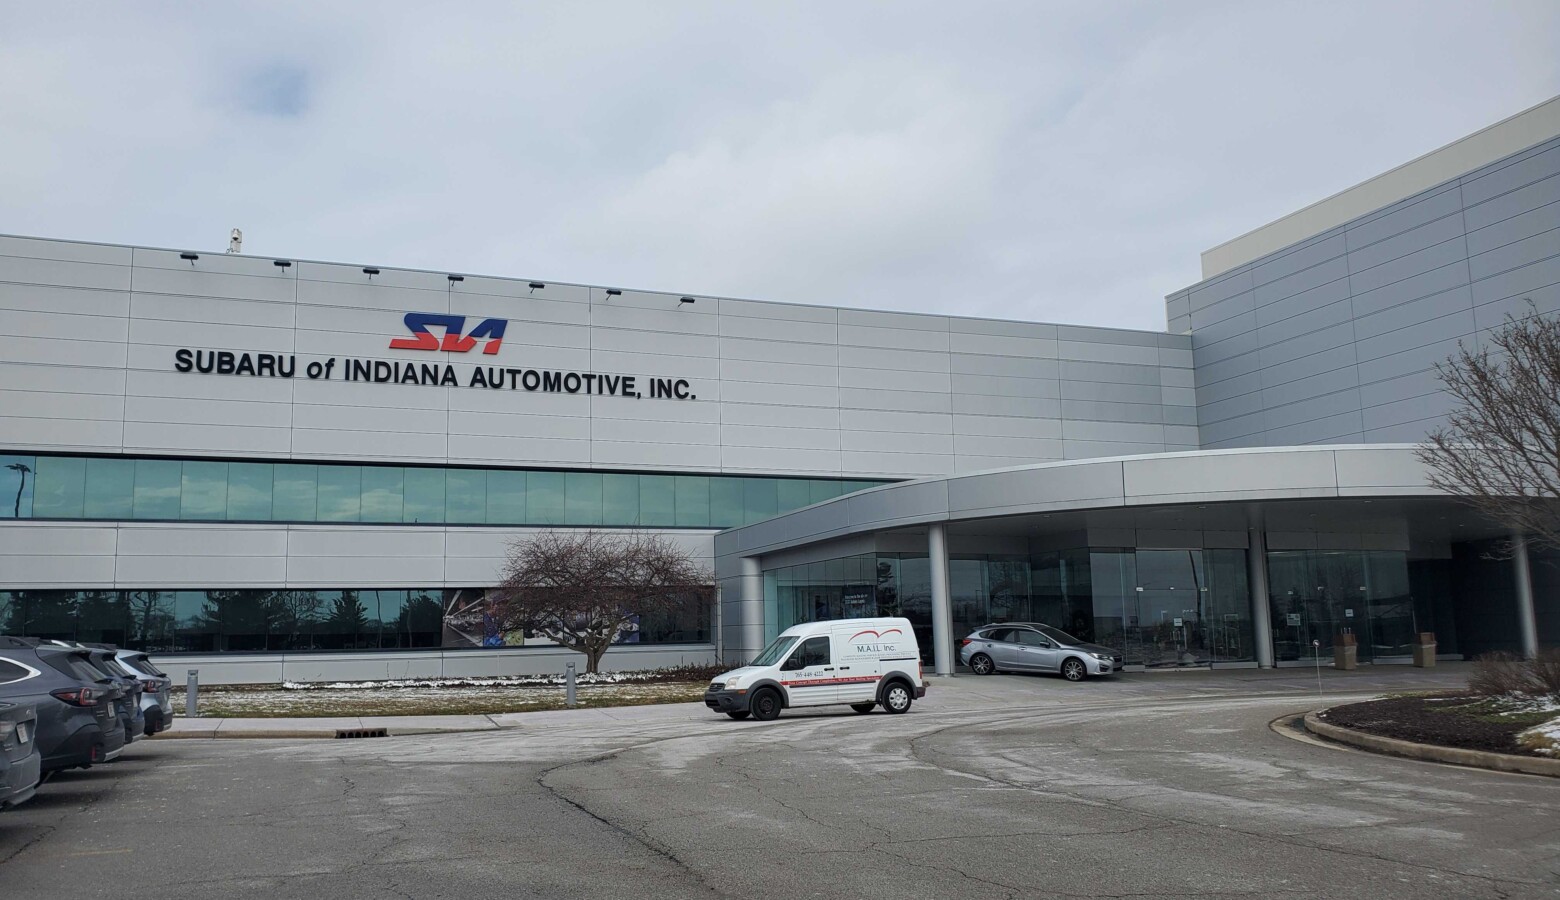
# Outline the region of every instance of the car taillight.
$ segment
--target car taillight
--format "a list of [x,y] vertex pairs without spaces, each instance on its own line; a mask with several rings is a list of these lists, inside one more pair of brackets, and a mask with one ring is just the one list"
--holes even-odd
[[960,646],[966,646],[972,643],[972,639],[966,638],[960,640]]
[[0,745],[5,745],[17,730],[17,723],[6,721],[0,721]]
[[157,681],[142,681],[141,684],[143,691],[149,693],[158,693],[161,689],[160,685]]
[[51,694],[58,699],[72,705],[82,707],[90,707],[95,706],[99,699],[98,693],[89,687],[82,687],[75,689],[63,689],[52,691]]

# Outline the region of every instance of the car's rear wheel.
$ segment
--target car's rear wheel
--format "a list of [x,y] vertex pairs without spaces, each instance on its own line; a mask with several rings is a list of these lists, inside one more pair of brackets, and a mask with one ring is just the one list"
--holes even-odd
[[741,720],[746,719],[750,716],[750,712],[747,710],[735,710],[727,712],[727,715],[734,720]]
[[894,682],[883,693],[883,706],[888,713],[900,714],[908,711],[912,704],[913,698],[908,687],[902,682]]
[[855,712],[864,714],[872,712],[876,706],[876,702],[851,703],[851,707]]
[[778,717],[782,707],[780,695],[774,690],[770,688],[759,690],[751,700],[751,711],[754,718],[761,721],[769,721]]
[[1070,657],[1062,663],[1061,673],[1066,680],[1074,682],[1079,682],[1085,679],[1087,675],[1087,667],[1083,661],[1075,657]]
[[982,653],[978,653],[970,658],[970,667],[974,674],[983,676],[993,674],[996,670],[994,662],[989,655]]

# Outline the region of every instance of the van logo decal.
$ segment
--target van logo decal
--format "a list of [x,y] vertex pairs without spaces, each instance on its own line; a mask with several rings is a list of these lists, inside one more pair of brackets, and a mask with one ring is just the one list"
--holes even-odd
[[892,634],[902,634],[902,630],[897,628],[890,628],[880,632],[870,629],[861,631],[851,636],[850,640],[853,641],[862,636],[870,634],[880,639]]

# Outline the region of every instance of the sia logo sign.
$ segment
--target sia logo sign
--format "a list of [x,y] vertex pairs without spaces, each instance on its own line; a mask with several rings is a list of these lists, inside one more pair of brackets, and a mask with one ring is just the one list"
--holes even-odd
[[[408,361],[345,357],[306,358],[301,370],[307,379],[486,389],[690,401],[698,399],[687,379],[504,366],[484,363],[475,365],[430,361]],[[498,355],[509,320],[492,318],[482,319],[467,333],[465,315],[406,312],[402,320],[410,336],[393,337],[388,349],[468,353],[481,345],[482,356]],[[298,355],[182,347],[174,352],[174,368],[177,372],[279,378],[293,378],[300,370]]]
[[[463,335],[466,316],[419,313],[406,313],[404,323],[414,337],[393,338],[388,345],[390,349],[435,350],[464,353],[474,348],[479,338],[487,339],[482,351],[483,355],[496,355],[499,351],[508,320],[498,319],[485,319],[468,333]],[[442,342],[429,332],[430,328],[443,329]]]

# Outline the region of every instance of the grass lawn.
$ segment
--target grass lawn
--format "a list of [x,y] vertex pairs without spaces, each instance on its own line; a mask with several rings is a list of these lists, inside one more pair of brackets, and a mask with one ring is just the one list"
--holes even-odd
[[[201,717],[274,718],[409,715],[478,715],[564,709],[564,687],[548,685],[466,685],[455,687],[398,686],[363,689],[284,689],[272,686],[201,688],[199,699]],[[692,682],[627,683],[578,686],[578,706],[586,708],[690,702],[701,698],[708,681]],[[174,690],[173,707],[181,716],[185,705],[183,690]]]

